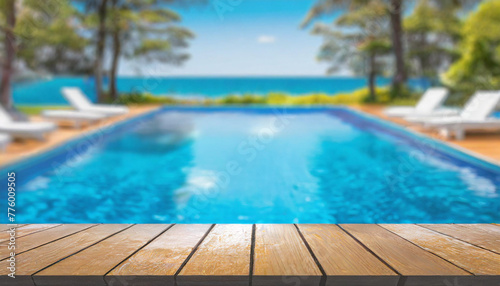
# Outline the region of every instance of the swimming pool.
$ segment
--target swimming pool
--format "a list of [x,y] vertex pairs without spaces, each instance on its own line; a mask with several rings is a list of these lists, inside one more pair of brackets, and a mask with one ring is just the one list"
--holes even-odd
[[17,192],[17,223],[171,223],[454,223],[500,222],[500,167],[472,157],[436,141],[409,132],[399,127],[346,108],[164,108],[70,142],[52,151],[3,169],[2,174],[15,170],[19,186]]

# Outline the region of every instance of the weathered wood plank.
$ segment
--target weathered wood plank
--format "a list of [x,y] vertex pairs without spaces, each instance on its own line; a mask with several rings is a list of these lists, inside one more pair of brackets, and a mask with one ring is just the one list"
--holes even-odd
[[16,226],[16,228],[19,228],[23,226],[25,226],[28,224],[14,224],[16,225],[12,224],[13,225],[5,224],[0,224],[0,232],[6,231],[10,229],[11,227]]
[[174,285],[174,275],[207,232],[212,225],[193,225],[175,225],[114,269],[104,278],[109,285],[147,285]]
[[[499,225],[387,225],[341,225],[342,229],[334,225],[298,225],[300,232],[292,225],[258,225],[255,236],[254,263],[252,285],[320,285],[320,280],[326,278],[325,285],[395,285],[395,279],[399,278],[398,285],[500,285],[500,255],[485,249],[498,246],[490,238],[496,239]],[[67,234],[68,230],[60,232],[54,230],[65,225],[44,229],[42,225],[33,225],[17,232],[28,234],[17,239],[32,248],[17,256],[17,277],[13,285],[34,286],[33,278],[38,286],[49,285],[81,285],[117,285],[174,285],[175,278],[178,286],[197,285],[248,285],[250,270],[251,225],[216,225],[207,235],[210,225],[177,225],[159,235],[168,225],[124,225],[100,225]],[[14,280],[6,278],[8,261],[4,259],[0,264],[0,285],[11,285]],[[316,263],[321,265],[327,276],[323,277]],[[313,260],[308,245],[319,261]],[[391,268],[403,275],[397,277]],[[33,243],[37,238],[46,242]],[[58,280],[42,280],[48,277]],[[49,232],[53,235],[40,235]]]
[[249,283],[249,274],[252,231],[252,225],[236,225],[227,224],[223,225],[216,225],[198,248],[179,274],[176,279],[179,286],[205,285],[222,285],[234,286],[243,285],[247,286]]
[[321,272],[303,241],[294,225],[256,225],[254,260],[253,285],[259,286],[263,285],[267,286],[284,285],[289,285],[295,281],[300,281],[300,286],[319,285],[322,276]]
[[326,285],[380,285],[382,286],[397,285],[400,276],[392,270],[355,240],[336,225],[330,225],[318,224],[316,225],[297,225],[316,256],[327,275]]
[[491,252],[474,246],[469,244],[416,225],[380,225],[383,227],[427,250],[477,275],[500,275],[500,255]]
[[423,227],[434,230],[441,233],[445,234],[481,247],[485,248],[500,254],[500,227],[494,225],[488,224],[421,224]]
[[430,278],[424,282],[431,285],[441,285],[444,279],[456,279],[461,283],[471,278],[471,274],[432,254],[426,251],[385,229],[377,225],[369,224],[344,224],[339,225],[348,232],[399,273],[404,276],[407,281],[405,285],[418,285],[422,283],[421,276],[427,276]]
[[[16,238],[18,238],[34,233],[52,228],[59,226],[61,225],[59,224],[29,224],[31,225],[26,225],[16,228],[15,233]],[[10,233],[6,231],[4,231],[0,233],[0,242],[11,239],[10,238]]]
[[[48,243],[66,236],[71,235],[94,226],[96,226],[92,224],[68,224],[57,227],[49,229],[41,232],[34,233],[34,234],[16,239],[16,253],[19,254],[44,244]],[[0,259],[4,259],[8,257],[10,252],[7,248],[7,242],[3,241],[5,242],[0,242]]]
[[[142,247],[166,229],[171,225],[149,224],[135,225],[80,252],[47,268],[33,276],[36,286],[79,285],[85,286],[90,285],[98,286],[97,285],[107,286],[103,279],[105,274]],[[99,257],[105,257],[105,259],[99,259]],[[92,263],[87,262],[92,261]]]
[[[131,225],[122,225],[108,224],[106,225],[99,225],[82,231],[29,251],[16,255],[16,282],[21,284],[25,282],[32,282],[31,276],[42,269],[51,265],[93,244],[130,226]],[[0,284],[6,282],[12,282],[8,280],[3,280],[9,272],[7,268],[8,263],[7,259],[0,262]],[[36,235],[31,235],[30,238]]]

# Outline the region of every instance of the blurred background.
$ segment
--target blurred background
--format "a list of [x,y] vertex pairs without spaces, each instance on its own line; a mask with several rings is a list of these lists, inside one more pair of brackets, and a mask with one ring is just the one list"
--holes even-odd
[[325,103],[412,103],[427,87],[444,85],[452,90],[448,104],[462,104],[475,90],[500,90],[500,1],[446,0],[362,0],[352,1],[330,0],[187,0],[91,0],[85,1],[53,0],[3,0],[1,4],[1,70],[0,95],[2,104],[7,110],[16,107],[29,112],[37,112],[35,106],[66,106],[66,102],[59,92],[62,87],[79,87],[95,102],[186,104],[182,99],[194,99],[205,104],[245,103],[270,104],[296,102],[303,104]]

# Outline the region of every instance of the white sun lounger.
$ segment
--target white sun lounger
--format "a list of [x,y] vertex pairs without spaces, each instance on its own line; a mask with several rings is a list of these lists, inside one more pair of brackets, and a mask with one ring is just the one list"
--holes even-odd
[[429,88],[423,95],[415,107],[399,106],[391,107],[387,108],[384,112],[386,116],[393,117],[422,116],[422,117],[429,116],[442,116],[457,115],[459,112],[459,110],[454,108],[447,108],[442,106],[448,95],[448,89],[439,87]]
[[54,123],[50,122],[17,122],[13,121],[9,114],[0,106],[0,133],[6,133],[13,137],[22,138],[34,138],[40,140],[45,140],[45,135],[57,129],[57,127]]
[[113,116],[125,114],[129,112],[128,108],[124,106],[112,105],[99,104],[95,104],[88,100],[88,99],[79,88],[62,88],[62,94],[74,108],[80,111],[102,114],[108,116]]
[[465,136],[465,132],[468,130],[500,130],[500,118],[490,117],[500,103],[500,91],[478,91],[467,103],[459,116],[453,116],[438,118],[429,118],[425,119],[419,118],[407,118],[408,121],[423,123],[425,128],[438,129],[442,135],[448,138],[454,134],[457,140],[462,140]]
[[99,121],[106,118],[106,115],[101,114],[82,111],[74,110],[44,110],[41,115],[45,118],[59,122],[64,121],[72,122],[76,128],[80,128],[84,124],[91,124]]
[[6,134],[1,134],[0,132],[0,151],[3,152],[4,152],[7,146],[11,141],[11,137],[10,136]]

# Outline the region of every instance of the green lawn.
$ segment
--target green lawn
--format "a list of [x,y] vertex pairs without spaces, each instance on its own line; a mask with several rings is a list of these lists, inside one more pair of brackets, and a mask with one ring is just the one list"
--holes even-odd
[[16,107],[19,111],[28,115],[36,115],[40,114],[43,110],[54,109],[73,109],[69,106],[41,106],[21,105],[16,105]]

